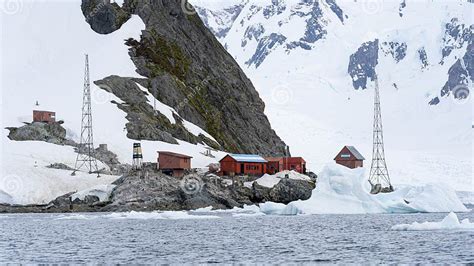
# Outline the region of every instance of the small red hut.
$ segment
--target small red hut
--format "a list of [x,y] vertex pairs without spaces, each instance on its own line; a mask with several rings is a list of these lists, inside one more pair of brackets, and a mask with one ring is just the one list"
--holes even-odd
[[184,176],[185,170],[191,169],[191,161],[192,157],[185,155],[171,152],[163,151],[158,151],[158,169],[160,170],[165,174],[176,177],[180,177]]
[[267,171],[267,161],[259,155],[241,154],[229,154],[220,160],[220,165],[221,169],[220,174],[228,176],[237,175],[248,175],[257,176],[265,174]]
[[334,159],[336,163],[347,167],[352,169],[360,167],[363,167],[363,162],[365,159],[361,154],[355,147],[351,146],[345,146]]
[[282,169],[283,171],[284,160],[283,162],[283,157],[268,157],[264,159],[267,160],[267,169],[266,173],[270,174],[274,174],[280,172]]
[[53,123],[56,121],[55,112],[45,111],[33,110],[33,122]]
[[301,157],[283,157],[283,169],[281,170],[292,170],[303,174],[306,173],[306,161]]

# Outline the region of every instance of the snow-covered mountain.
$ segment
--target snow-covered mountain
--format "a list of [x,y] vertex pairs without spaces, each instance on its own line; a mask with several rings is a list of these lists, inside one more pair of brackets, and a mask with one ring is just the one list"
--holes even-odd
[[393,182],[448,182],[459,190],[474,190],[472,170],[472,102],[469,94],[474,80],[474,24],[473,17],[474,4],[468,1],[406,1],[358,0],[354,1],[330,0],[260,0],[228,1],[196,1],[191,1],[204,21],[255,84],[267,106],[266,112],[277,133],[290,145],[292,153],[304,156],[311,168],[317,170],[334,157],[343,145],[354,144],[370,161],[374,78],[377,74],[381,90],[387,159]]

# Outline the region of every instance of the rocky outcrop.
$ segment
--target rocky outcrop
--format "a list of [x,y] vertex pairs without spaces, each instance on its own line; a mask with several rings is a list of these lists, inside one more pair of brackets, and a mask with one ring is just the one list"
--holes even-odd
[[0,212],[120,212],[133,210],[137,211],[170,210],[191,210],[211,206],[217,209],[229,209],[235,207],[243,207],[244,204],[249,205],[257,204],[269,201],[286,204],[292,201],[309,199],[315,186],[314,182],[302,180],[283,179],[272,188],[261,187],[255,181],[252,188],[247,188],[239,182],[232,183],[230,179],[226,179],[210,174],[200,174],[196,172],[189,172],[184,178],[177,178],[168,176],[156,171],[154,167],[150,166],[140,171],[133,171],[114,182],[115,188],[107,199],[101,200],[96,196],[86,196],[82,199],[76,198],[72,201],[73,192],[59,197],[47,205],[29,206],[20,206],[0,205]]
[[[99,33],[108,33],[117,29],[131,15],[138,15],[147,27],[142,33],[140,40],[130,39],[126,41],[131,58],[135,65],[138,73],[146,78],[138,80],[113,76],[96,82],[98,86],[115,94],[123,100],[118,91],[127,92],[136,96],[127,95],[124,103],[115,103],[127,113],[127,133],[130,138],[166,141],[175,144],[175,139],[212,144],[208,139],[194,135],[178,124],[169,123],[162,115],[150,115],[149,108],[144,105],[143,92],[138,92],[133,83],[138,82],[159,101],[173,108],[178,116],[200,127],[213,136],[220,148],[230,152],[255,153],[266,155],[283,155],[285,145],[272,129],[264,111],[265,106],[252,84],[238,65],[204,25],[192,6],[185,2],[169,0],[160,1],[126,0],[121,8],[101,0],[82,0],[82,10],[92,29]],[[143,98],[129,107],[132,98]]]
[[8,138],[15,141],[42,141],[55,144],[64,145],[70,145],[75,143],[71,141],[66,139],[66,130],[57,122],[53,123],[33,122],[18,128],[12,127],[7,128],[10,132]]

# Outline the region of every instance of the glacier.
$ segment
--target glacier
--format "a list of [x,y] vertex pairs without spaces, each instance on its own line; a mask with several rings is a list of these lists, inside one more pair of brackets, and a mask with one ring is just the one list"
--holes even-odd
[[394,184],[395,192],[391,193],[374,195],[370,194],[370,184],[368,183],[364,168],[354,169],[350,169],[333,163],[327,165],[319,175],[316,187],[313,191],[311,198],[305,201],[301,200],[289,203],[288,205],[272,203],[265,203],[260,205],[261,211],[267,214],[292,215],[301,214],[356,214],[379,213],[404,213],[427,212],[465,212],[469,211],[462,203],[457,196],[454,190],[445,184],[429,183],[422,185],[418,185]]

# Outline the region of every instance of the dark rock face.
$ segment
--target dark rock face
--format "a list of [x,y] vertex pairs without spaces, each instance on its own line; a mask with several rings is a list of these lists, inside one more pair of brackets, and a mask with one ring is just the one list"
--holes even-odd
[[272,4],[268,6],[263,9],[263,14],[266,19],[268,19],[275,15],[278,15],[282,13],[286,10],[286,5],[284,1],[282,0],[272,0]]
[[402,1],[399,6],[399,16],[402,17],[403,17],[403,10],[406,6],[406,0],[402,0]]
[[396,42],[390,41],[392,42],[383,42],[381,46],[381,50],[387,55],[390,54],[394,59],[397,63],[404,59],[406,55],[407,47],[406,43],[402,43]]
[[260,41],[258,45],[255,53],[245,64],[249,65],[249,66],[254,64],[257,69],[260,65],[270,53],[272,50],[281,45],[286,41],[286,37],[280,34],[274,33],[273,33],[268,36],[263,37]]
[[42,141],[55,144],[64,145],[69,145],[73,143],[73,142],[66,139],[66,130],[62,127],[60,123],[52,123],[32,122],[34,123],[27,124],[21,127],[17,128],[11,127],[7,128],[10,132],[8,138],[15,141]]
[[[232,57],[228,54],[202,22],[196,13],[184,12],[180,1],[166,0],[160,1],[126,0],[122,8],[110,8],[110,4],[104,4],[108,8],[103,12],[115,13],[115,17],[121,17],[122,12],[138,15],[146,25],[140,40],[129,39],[126,43],[130,48],[129,53],[139,73],[147,78],[138,81],[163,103],[174,108],[179,116],[202,128],[216,139],[220,148],[230,152],[257,153],[264,155],[283,155],[285,145],[272,129],[264,111],[265,106],[252,84]],[[140,103],[145,101],[141,93],[134,96],[124,94],[135,94],[137,90],[132,83],[137,79],[129,79],[112,76],[95,83],[103,89],[110,90],[134,103],[140,110],[118,104],[119,108],[127,112],[127,130],[129,138],[138,139],[160,140],[175,143],[174,138],[185,139],[191,142],[206,142],[200,136],[196,136],[179,126],[168,124],[162,115],[149,116],[149,108]],[[83,0],[82,10],[92,28],[99,33],[108,32],[115,29],[121,20],[104,19],[98,15],[94,15],[91,7],[99,0]],[[186,3],[186,8],[191,10],[190,5]]]
[[263,26],[264,25],[258,24],[254,25],[252,25],[247,28],[244,35],[245,37],[242,41],[242,42],[241,46],[244,47],[247,45],[248,40],[252,40],[254,39],[258,41],[259,41],[262,35],[264,34],[265,30]]
[[344,15],[343,11],[337,4],[335,0],[326,0],[326,2],[329,6],[331,10],[335,13],[341,22],[344,23],[344,18],[347,18],[347,15]]
[[443,38],[442,59],[440,63],[443,64],[444,62],[444,58],[448,57],[454,49],[458,49],[462,47],[466,43],[470,42],[472,40],[474,33],[474,25],[470,25],[461,24],[457,18],[452,18],[450,22],[445,24],[445,35]]
[[253,197],[254,201],[264,202],[268,201],[287,204],[293,201],[300,200],[306,200],[310,198],[315,187],[314,183],[301,180],[285,179],[281,179],[278,184],[271,188],[265,187],[260,185],[256,182],[252,183]]
[[327,32],[320,21],[323,16],[322,10],[318,1],[309,0],[304,2],[308,5],[312,5],[312,9],[310,13],[304,16],[308,16],[305,35],[301,40],[301,41],[309,43],[314,43],[325,36]]
[[122,10],[118,4],[103,0],[92,0],[88,1],[83,1],[81,7],[82,11],[87,10],[89,11],[86,16],[86,20],[90,23],[92,29],[98,33],[103,34],[108,34],[113,32],[121,27],[131,16],[130,14]]
[[422,67],[420,68],[425,69],[428,65],[428,60],[426,52],[424,47],[423,47],[419,49],[418,52],[421,64],[422,64]]
[[348,71],[349,74],[352,78],[353,86],[356,90],[359,89],[367,89],[367,81],[369,78],[373,81],[376,75],[375,68],[378,63],[378,55],[379,43],[378,39],[373,40],[375,41],[370,41],[363,44],[361,46],[355,53],[350,56]]

